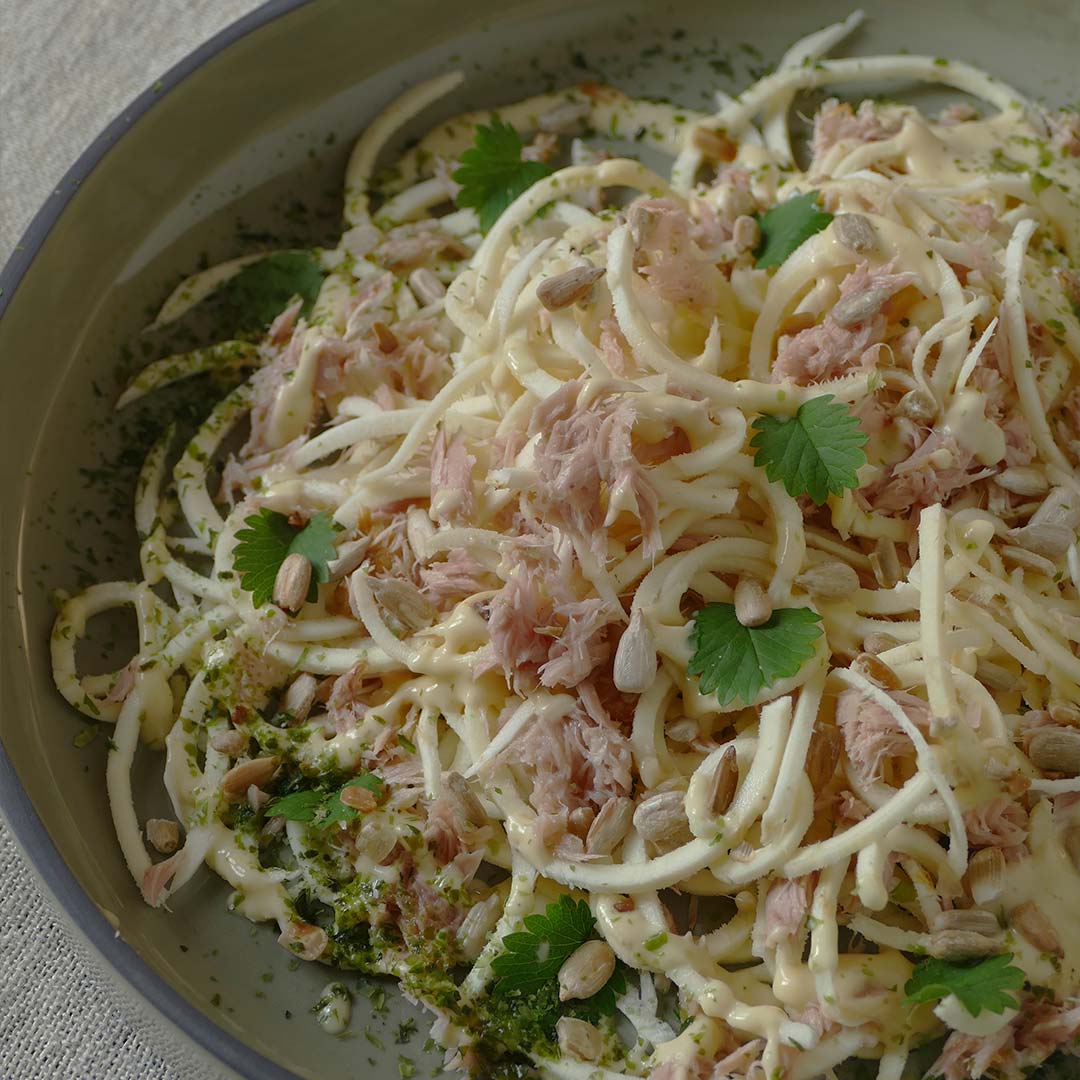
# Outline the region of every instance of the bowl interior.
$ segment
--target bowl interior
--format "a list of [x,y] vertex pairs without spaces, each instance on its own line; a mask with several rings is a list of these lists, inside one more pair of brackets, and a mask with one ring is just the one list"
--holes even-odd
[[[73,876],[139,957],[206,1019],[301,1077],[395,1076],[403,1056],[421,1064],[424,1033],[401,1042],[407,1010],[375,984],[347,976],[358,994],[348,1037],[325,1036],[308,1010],[331,974],[317,965],[299,965],[275,944],[271,930],[254,927],[226,911],[227,887],[206,870],[175,898],[172,915],[144,907],[120,859],[104,790],[105,731],[81,748],[72,743],[84,726],[55,692],[49,669],[50,590],[132,575],[138,568],[130,496],[140,453],[168,418],[189,424],[214,400],[213,386],[195,384],[117,417],[111,407],[122,379],[170,344],[139,332],[176,279],[204,263],[273,246],[334,242],[338,229],[342,170],[350,144],[381,105],[420,79],[458,66],[469,75],[463,87],[408,127],[412,134],[467,106],[496,104],[592,76],[637,93],[707,109],[717,88],[734,93],[762,71],[798,36],[849,12],[843,0],[806,4],[791,0],[752,5],[720,2],[504,2],[497,9],[478,0],[446,5],[407,0],[391,6],[317,0],[269,21],[216,53],[147,109],[74,191],[52,226],[39,219],[27,241],[39,248],[13,294],[14,264],[1,298],[0,360],[7,414],[0,430],[0,469],[6,492],[0,531],[3,576],[0,735],[20,783]],[[927,52],[976,62],[1030,93],[1070,102],[1080,8],[1067,0],[930,2],[866,3],[870,19],[850,45],[857,52]],[[167,812],[156,755],[141,752],[135,773],[140,816]],[[87,667],[107,664],[110,640],[126,631],[122,624],[97,635],[82,655]]]

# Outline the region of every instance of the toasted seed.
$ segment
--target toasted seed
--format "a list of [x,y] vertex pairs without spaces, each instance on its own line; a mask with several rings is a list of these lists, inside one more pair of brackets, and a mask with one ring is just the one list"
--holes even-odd
[[979,656],[977,660],[976,672],[977,678],[985,685],[991,689],[1002,691],[1014,689],[1017,682],[1017,676],[1007,668]]
[[590,1023],[573,1017],[563,1016],[557,1021],[556,1028],[558,1046],[561,1053],[582,1061],[594,1061],[600,1057],[603,1049],[603,1041],[600,1031]]
[[872,631],[863,638],[863,651],[875,656],[890,649],[897,647],[900,643],[896,638],[889,634],[877,631]]
[[586,851],[591,854],[602,855],[611,854],[628,832],[634,815],[633,802],[627,797],[616,797],[606,801],[589,827],[586,837]]
[[588,806],[577,808],[570,813],[568,820],[568,828],[570,833],[582,839],[586,837],[589,829],[595,817],[595,812]]
[[812,596],[824,599],[839,599],[850,597],[860,586],[859,578],[855,569],[845,562],[830,559],[812,566],[797,576],[796,582]]
[[685,811],[685,793],[680,790],[672,790],[650,796],[639,804],[633,814],[633,824],[644,839],[666,849],[671,849],[692,839]]
[[742,251],[757,249],[761,239],[760,227],[755,219],[748,215],[741,215],[734,220],[732,238],[737,250]]
[[270,780],[280,761],[277,755],[252,759],[234,766],[226,772],[221,784],[222,792],[229,801],[239,802],[246,798],[248,789],[252,785],[261,786]]
[[833,219],[832,226],[838,240],[851,251],[862,254],[874,251],[878,245],[878,236],[873,224],[864,215],[855,213],[842,213]]
[[1055,723],[1075,727],[1080,726],[1080,707],[1070,702],[1059,699],[1053,699],[1049,702],[1048,711],[1051,718]]
[[1008,467],[992,479],[994,483],[1005,490],[1023,496],[1033,496],[1045,494],[1048,490],[1049,484],[1043,471],[1037,467],[1025,466]]
[[1034,901],[1028,901],[1013,909],[1009,916],[1009,922],[1015,929],[1042,952],[1061,957],[1064,953],[1060,939],[1052,923]]
[[757,579],[750,577],[740,577],[734,591],[734,606],[737,619],[741,625],[749,627],[761,626],[772,617],[773,607],[763,586]]
[[1056,772],[1071,776],[1080,776],[1080,731],[1064,728],[1046,728],[1036,732],[1031,739],[1028,748],[1028,756],[1034,765],[1044,771]]
[[542,281],[537,288],[537,296],[543,306],[551,312],[565,308],[587,296],[595,283],[605,272],[603,268],[589,265],[581,265]]
[[991,847],[982,849],[974,854],[969,861],[965,879],[974,901],[980,904],[991,902],[999,896],[1004,885],[1004,878],[1006,866],[1004,857],[1000,849]]
[[1053,487],[1032,516],[1029,524],[1048,524],[1063,525],[1071,530],[1080,527],[1080,496],[1063,487]]
[[306,601],[312,575],[312,566],[307,557],[297,551],[286,556],[280,566],[275,579],[273,590],[273,601],[277,606],[290,613],[298,612]]
[[391,628],[405,634],[411,634],[430,625],[434,620],[437,610],[412,582],[404,579],[367,577],[366,582],[378,603],[383,609]]
[[655,641],[640,609],[632,612],[629,624],[618,641],[613,666],[613,680],[617,689],[626,693],[644,693],[652,684],[656,676],[657,660]]
[[238,757],[247,749],[249,742],[248,736],[234,729],[216,732],[209,739],[210,746],[215,750],[230,757]]
[[938,413],[938,402],[922,388],[916,388],[909,391],[902,396],[895,407],[897,413],[919,424],[931,424]]
[[359,785],[352,785],[343,788],[339,796],[341,802],[345,805],[364,813],[369,813],[375,810],[378,804],[375,794],[368,789]]
[[843,740],[840,732],[835,726],[826,724],[814,729],[808,746],[805,765],[805,771],[814,791],[818,792],[825,787],[834,775],[839,762]]
[[1049,559],[1024,548],[1013,545],[1003,545],[1000,551],[1001,556],[1007,561],[1015,565],[1023,567],[1048,577],[1053,577],[1056,573],[1056,565]]
[[380,351],[386,354],[392,353],[399,347],[399,343],[398,339],[391,329],[384,323],[380,321],[376,321],[371,325],[375,336],[377,345]]
[[1050,523],[1028,525],[1010,530],[1005,534],[1013,544],[1043,557],[1053,559],[1063,556],[1075,539],[1074,531],[1066,525]]
[[668,738],[679,743],[690,743],[701,734],[700,724],[695,718],[683,717],[666,726],[665,733]]
[[707,159],[716,162],[729,162],[734,160],[737,150],[736,144],[723,133],[698,126],[693,131],[691,140],[694,147],[700,151]]
[[865,652],[857,655],[850,666],[852,670],[887,690],[897,690],[902,688],[902,682],[894,670],[877,656]]
[[444,782],[447,793],[453,800],[464,819],[477,827],[487,824],[488,816],[481,801],[469,786],[467,782],[460,773],[451,771],[445,775]]
[[176,851],[179,844],[179,824],[173,820],[152,818],[146,821],[146,836],[155,849],[163,854],[170,854]]
[[282,702],[283,710],[297,723],[303,722],[307,717],[313,705],[318,687],[318,680],[309,673],[302,673],[295,678],[286,691]]
[[901,567],[895,544],[890,538],[882,537],[877,540],[874,551],[869,557],[875,577],[882,588],[893,588],[901,578]]
[[425,267],[419,267],[412,271],[408,278],[409,285],[417,299],[423,305],[430,305],[445,296],[446,288],[442,281],[429,269]]
[[724,814],[733,800],[739,779],[739,773],[735,746],[729,746],[721,756],[709,780],[708,797],[708,804],[715,815]]
[[933,921],[934,931],[956,930],[973,932],[993,937],[1002,933],[997,919],[993,913],[979,908],[955,909],[940,912]]
[[480,954],[495,928],[501,914],[503,905],[502,900],[498,893],[493,892],[490,896],[471,907],[462,921],[455,935],[462,954],[466,960],[475,960]]
[[960,929],[942,929],[931,934],[928,950],[932,957],[948,960],[957,960],[994,955],[1002,951],[1004,941],[1000,935],[996,938],[975,931]]
[[616,961],[615,954],[607,943],[599,940],[591,940],[584,943],[571,954],[562,965],[558,973],[559,995],[561,1001],[589,998],[599,991],[607,982],[614,970]]
[[613,905],[617,912],[624,913],[636,910],[636,904],[633,898],[628,896],[618,898]]
[[864,322],[878,313],[891,295],[887,290],[880,288],[868,288],[841,298],[833,307],[830,313],[833,322],[843,328],[849,328]]

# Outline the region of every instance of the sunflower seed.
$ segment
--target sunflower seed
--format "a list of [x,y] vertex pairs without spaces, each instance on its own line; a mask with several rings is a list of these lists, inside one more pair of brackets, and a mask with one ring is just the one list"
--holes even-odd
[[746,863],[754,856],[754,850],[748,841],[743,841],[729,852],[729,857],[734,861],[741,863]]
[[966,880],[974,902],[981,904],[990,902],[998,897],[1002,891],[1006,866],[1004,856],[999,848],[984,848],[973,855],[969,861]]
[[1071,530],[1080,527],[1080,497],[1070,490],[1063,487],[1056,487],[1051,489],[1037,510],[1031,515],[1030,524],[1048,524],[1063,525]]
[[757,579],[750,577],[740,577],[734,591],[734,604],[737,620],[742,626],[751,627],[761,626],[772,617],[773,607],[764,588]]
[[296,613],[305,604],[312,578],[312,566],[307,557],[297,551],[286,556],[278,569],[273,588],[273,602],[285,612]]
[[235,765],[225,773],[221,785],[221,790],[228,800],[238,802],[245,798],[249,787],[253,785],[261,787],[272,777],[280,762],[280,758],[275,756],[257,758]]
[[665,850],[674,848],[693,839],[685,811],[685,793],[679,789],[652,795],[639,804],[633,814],[633,824],[644,839]]
[[1010,924],[1032,944],[1042,952],[1060,957],[1064,955],[1061,941],[1052,923],[1034,901],[1029,901],[1020,905],[1011,912],[1009,918]]
[[286,691],[282,703],[283,709],[295,723],[302,723],[308,716],[314,702],[319,682],[310,673],[302,673],[295,678]]
[[559,995],[561,1001],[590,998],[604,986],[614,971],[616,960],[615,954],[607,943],[599,940],[592,940],[584,943],[564,962],[558,973]]
[[1049,702],[1048,709],[1049,715],[1054,722],[1062,725],[1074,727],[1080,726],[1080,708],[1070,702],[1058,699],[1053,699]]
[[600,1057],[603,1049],[603,1041],[600,1031],[590,1023],[573,1017],[563,1016],[558,1021],[556,1025],[557,1041],[560,1052],[581,1061],[594,1061]]
[[744,214],[736,218],[733,224],[732,239],[737,250],[743,251],[756,249],[761,239],[760,227],[754,218]]
[[860,324],[878,314],[883,306],[890,297],[890,293],[884,288],[868,288],[841,298],[833,307],[830,313],[831,318],[838,326],[847,329]]
[[1009,530],[1006,534],[1013,544],[1033,553],[1049,559],[1056,559],[1064,555],[1075,538],[1074,530],[1064,524],[1042,523],[1029,525]]
[[889,634],[877,631],[872,631],[865,636],[863,642],[863,651],[874,656],[896,647],[901,643],[896,638]]
[[901,578],[901,567],[896,547],[895,542],[885,536],[877,540],[874,551],[869,557],[876,580],[882,588],[893,588]]
[[586,837],[586,852],[596,855],[610,855],[628,833],[634,814],[632,800],[624,797],[616,797],[606,801],[589,827]]
[[378,804],[375,794],[366,788],[356,784],[342,788],[339,797],[340,801],[346,806],[365,814],[370,813],[376,809]]
[[146,821],[146,836],[155,849],[163,854],[170,854],[176,851],[179,844],[179,825],[175,820],[159,819],[153,818]]
[[653,636],[639,608],[633,612],[628,626],[620,638],[616,651],[613,666],[613,680],[617,689],[625,693],[644,693],[655,680],[657,665],[656,647]]
[[938,412],[938,402],[922,388],[916,388],[907,392],[901,397],[896,406],[896,412],[918,424],[926,425],[932,423]]
[[384,323],[380,321],[375,321],[372,325],[372,329],[375,336],[378,349],[385,354],[393,353],[399,346],[398,339],[391,329]]
[[877,656],[865,652],[858,654],[851,664],[849,668],[886,690],[899,690],[902,686],[902,682],[894,670]]
[[854,253],[865,254],[874,251],[878,245],[878,236],[873,224],[864,215],[855,213],[845,213],[835,216],[832,225],[838,241]]
[[1017,682],[1017,676],[1009,669],[980,657],[977,659],[976,674],[981,682],[991,689],[1002,691],[1014,689]]
[[823,725],[814,729],[808,746],[805,764],[805,772],[815,792],[819,792],[827,785],[834,775],[839,762],[843,740],[840,731],[832,725]]
[[1002,951],[1003,943],[1001,938],[994,938],[975,931],[952,929],[945,929],[931,933],[928,951],[935,959],[956,960],[994,955]]
[[494,893],[470,908],[457,931],[456,938],[461,951],[466,960],[475,960],[480,954],[495,928],[501,914],[503,905],[499,893]]
[[1028,466],[1015,466],[1006,469],[993,478],[993,482],[998,486],[1012,493],[1024,496],[1033,496],[1045,494],[1049,488],[1049,484],[1044,473],[1040,468]]
[[472,790],[465,779],[460,773],[451,771],[446,774],[444,780],[446,793],[454,802],[455,808],[463,819],[478,828],[487,824],[488,816],[480,799]]
[[824,599],[841,599],[850,597],[860,586],[859,578],[855,569],[848,564],[839,560],[826,560],[809,568],[797,576],[796,582],[812,596]]
[[587,265],[581,265],[546,279],[537,286],[537,296],[543,306],[550,311],[561,310],[586,297],[597,280],[604,275],[604,268]]
[[933,921],[933,929],[937,931],[954,930],[974,932],[991,937],[999,935],[1001,931],[997,919],[991,912],[978,908],[971,909],[954,909],[940,912]]
[[1080,731],[1063,728],[1048,728],[1037,731],[1031,739],[1028,748],[1028,757],[1036,767],[1044,771],[1060,773],[1070,776],[1080,776]]
[[570,833],[582,839],[586,837],[589,829],[595,817],[595,812],[588,806],[577,808],[570,813],[568,820],[568,828]]
[[710,778],[707,799],[713,814],[721,815],[727,811],[734,797],[739,779],[737,756],[734,746],[729,746],[721,756]]

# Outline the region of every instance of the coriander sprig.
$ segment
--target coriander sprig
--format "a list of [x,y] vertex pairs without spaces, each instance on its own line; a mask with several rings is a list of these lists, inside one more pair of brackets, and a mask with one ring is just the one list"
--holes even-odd
[[1019,1008],[1018,1001],[1009,991],[1019,990],[1024,986],[1025,976],[1021,969],[1010,965],[1014,954],[1006,953],[986,959],[974,964],[962,964],[939,959],[928,959],[918,965],[905,986],[906,1004],[918,1004],[934,1002],[952,993],[972,1016],[977,1017],[984,1009],[999,1016],[1006,1008]]
[[820,209],[817,202],[818,192],[812,191],[773,206],[756,219],[762,236],[756,253],[756,268],[769,268],[779,266],[809,238],[828,226],[833,219],[833,215]]

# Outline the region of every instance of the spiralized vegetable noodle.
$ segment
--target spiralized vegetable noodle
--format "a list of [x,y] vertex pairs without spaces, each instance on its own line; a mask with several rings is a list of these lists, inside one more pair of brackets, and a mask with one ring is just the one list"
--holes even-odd
[[[231,886],[235,912],[278,927],[281,944],[305,960],[394,976],[436,1015],[433,1031],[451,1066],[491,1077],[526,1059],[551,1077],[813,1078],[855,1057],[877,1059],[880,1080],[898,1080],[918,1059],[931,1075],[1019,1077],[1080,1034],[1080,656],[1080,381],[1079,120],[1046,110],[974,66],[914,55],[822,60],[862,18],[858,15],[796,43],[773,72],[706,116],[588,84],[440,125],[405,154],[386,183],[372,182],[379,153],[398,128],[461,81],[448,75],[410,90],[360,137],[346,173],[345,231],[335,249],[239,259],[193,276],[169,297],[153,326],[169,324],[229,281],[300,268],[321,287],[290,302],[263,332],[152,364],[125,390],[120,405],[205,370],[244,373],[183,448],[165,430],[141,472],[135,509],[143,579],[95,585],[63,602],[51,640],[56,685],[76,710],[112,728],[106,783],[120,847],[147,904],[174,905],[204,862]],[[825,101],[815,115],[806,168],[796,163],[787,119],[798,92],[865,81],[935,82],[975,97],[930,118],[905,103]],[[139,651],[112,676],[80,675],[74,651],[92,616],[127,605],[138,615]],[[142,820],[130,779],[139,743],[164,753],[162,777],[178,820]],[[644,132],[674,158],[669,177],[589,145],[592,134]]]

